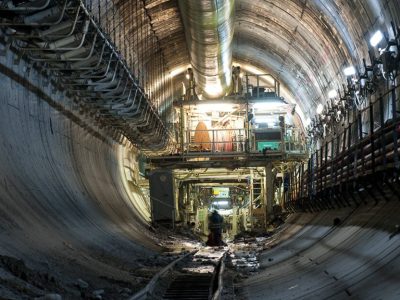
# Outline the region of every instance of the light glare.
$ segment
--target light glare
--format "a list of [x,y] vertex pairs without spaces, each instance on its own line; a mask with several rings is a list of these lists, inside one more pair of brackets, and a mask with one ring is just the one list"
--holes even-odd
[[225,200],[218,200],[220,201],[216,201],[213,203],[221,206],[225,206],[229,204],[229,201]]
[[171,78],[176,76],[182,73],[190,67],[191,66],[181,66],[183,67],[179,67],[174,69],[170,72],[170,76]]
[[216,112],[230,112],[234,111],[234,109],[232,105],[228,104],[219,103],[216,103],[212,104],[199,104],[198,103],[197,108],[200,113],[207,113],[215,111]]
[[323,111],[323,105],[322,104],[318,104],[317,109],[316,110],[317,114],[321,114]]
[[218,84],[207,84],[205,88],[205,90],[206,94],[212,97],[214,97],[221,96],[222,92],[222,86]]
[[337,94],[337,91],[336,90],[332,90],[328,92],[328,97],[331,99],[336,98]]
[[256,109],[273,109],[281,107],[287,105],[285,102],[281,101],[269,101],[265,102],[258,102],[254,103],[253,108]]
[[383,35],[381,31],[379,30],[377,31],[376,31],[374,35],[371,37],[370,42],[371,46],[374,47],[378,45],[381,41],[383,39]]
[[348,66],[350,67],[346,67],[343,71],[344,75],[349,76],[354,75],[356,72],[355,68],[353,67],[355,66]]

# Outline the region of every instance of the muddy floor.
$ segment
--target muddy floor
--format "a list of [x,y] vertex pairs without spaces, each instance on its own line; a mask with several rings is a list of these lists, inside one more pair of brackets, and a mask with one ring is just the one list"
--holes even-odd
[[[64,299],[127,299],[144,287],[156,273],[183,254],[201,248],[205,245],[189,230],[176,229],[172,231],[164,228],[153,229],[151,239],[159,246],[160,252],[151,250],[140,253],[135,252],[129,259],[129,250],[124,247],[120,249],[115,244],[112,253],[94,248],[79,248],[65,242],[63,244],[63,255],[50,254],[46,257],[38,257],[28,261],[16,256],[0,254],[0,299],[37,299],[59,300]],[[246,233],[229,243],[225,263],[223,299],[235,299],[235,285],[258,271],[259,267],[258,255],[262,251],[275,246],[279,237],[279,228],[274,228],[266,234]]]
[[164,229],[158,229],[151,238],[160,246],[161,252],[151,250],[140,253],[135,252],[129,260],[129,249],[121,248],[118,252],[118,245],[112,245],[117,251],[109,252],[93,248],[81,248],[65,243],[59,246],[63,248],[63,255],[50,254],[46,257],[38,256],[28,260],[13,255],[0,253],[0,299],[38,299],[52,299],[56,300],[63,299],[127,299],[145,286],[154,275],[184,252],[191,251],[202,244],[192,238]]

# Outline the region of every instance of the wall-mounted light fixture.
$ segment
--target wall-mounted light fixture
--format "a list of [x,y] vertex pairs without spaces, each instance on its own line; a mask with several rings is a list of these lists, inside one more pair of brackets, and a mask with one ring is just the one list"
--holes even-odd
[[192,68],[188,68],[186,72],[186,75],[185,76],[187,80],[193,80],[194,76]]

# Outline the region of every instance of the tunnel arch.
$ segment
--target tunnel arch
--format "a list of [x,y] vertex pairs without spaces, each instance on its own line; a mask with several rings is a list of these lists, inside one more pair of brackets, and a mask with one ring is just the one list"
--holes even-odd
[[[9,52],[6,56],[1,56],[0,127],[1,144],[0,171],[0,204],[1,220],[0,249],[3,254],[20,257],[39,270],[46,259],[51,267],[70,270],[77,266],[95,272],[113,274],[121,280],[130,272],[120,266],[126,264],[133,268],[138,267],[131,261],[151,256],[161,249],[151,232],[148,200],[135,181],[138,170],[135,147],[124,138],[111,138],[107,128],[101,128],[87,115],[78,116],[75,103],[67,94],[56,90],[48,81],[45,74],[29,66],[26,61]],[[398,1],[359,0],[345,1],[323,0],[309,1],[265,1],[237,0],[236,30],[233,51],[235,61],[273,73],[281,79],[286,94],[300,105],[304,113],[303,120],[314,115],[316,104],[326,101],[329,88],[340,86],[345,80],[342,69],[347,63],[360,67],[362,58],[368,58],[368,39],[377,28],[385,29],[392,35],[389,21],[400,21],[400,5]],[[126,25],[116,36],[115,42],[136,74],[159,53],[163,54],[166,72],[172,74],[179,70],[176,77],[181,79],[188,64],[189,58],[178,8],[175,0],[157,0],[141,1],[139,13],[144,16],[140,26],[131,22],[132,1],[114,1],[115,7],[109,13],[119,12],[120,16],[108,26],[112,38],[116,28]],[[178,78],[176,86],[151,98],[160,104],[162,114],[171,104],[173,91],[180,88],[181,82]],[[170,87],[169,74],[153,74],[146,81],[152,93],[157,93],[164,76]],[[139,30],[153,35],[155,48],[138,46],[134,36]],[[102,261],[104,256],[114,257],[118,262],[111,267]],[[43,87],[43,93],[38,95],[26,88],[31,85]],[[57,259],[74,260],[75,266],[58,265]],[[396,221],[387,220],[382,231],[390,231]],[[387,207],[392,208],[392,213],[399,209],[391,203]],[[17,74],[14,78],[9,77],[9,70]],[[309,42],[318,36],[314,45]],[[90,1],[95,7],[99,1]],[[382,241],[388,237],[382,233]],[[279,17],[270,17],[276,12]],[[103,22],[111,22],[106,18]]]

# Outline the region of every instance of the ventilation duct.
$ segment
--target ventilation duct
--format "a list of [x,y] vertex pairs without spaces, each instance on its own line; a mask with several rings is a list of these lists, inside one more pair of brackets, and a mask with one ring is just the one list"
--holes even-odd
[[234,13],[234,0],[179,0],[180,9],[185,29],[188,48],[197,86],[203,91],[203,95],[207,98],[217,98],[225,95],[229,90],[231,86],[232,76],[232,42],[234,31],[233,21]]

